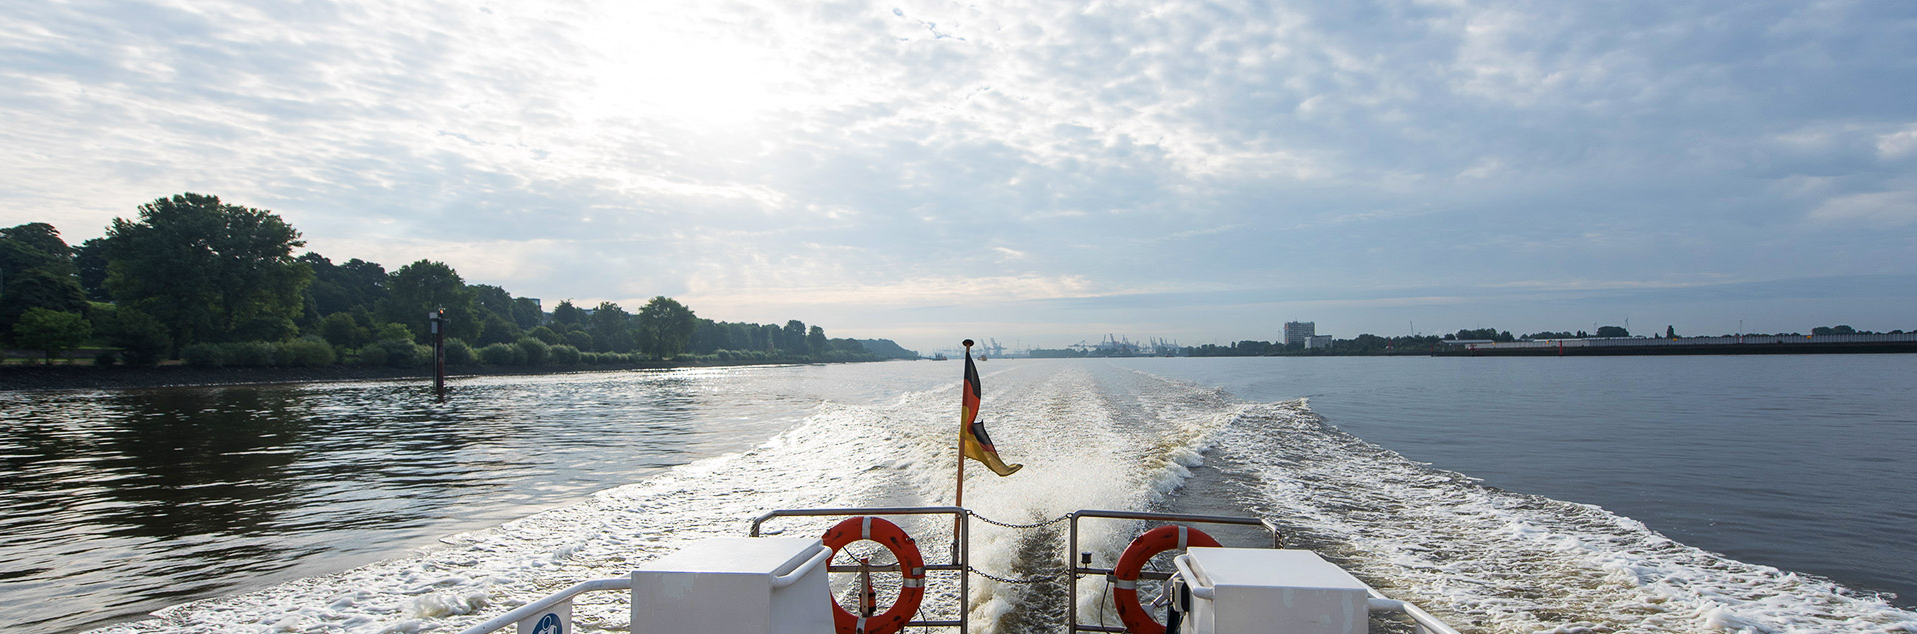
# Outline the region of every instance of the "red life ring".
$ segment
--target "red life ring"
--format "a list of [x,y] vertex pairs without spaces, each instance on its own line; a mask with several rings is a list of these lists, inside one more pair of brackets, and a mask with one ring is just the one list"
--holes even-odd
[[925,573],[923,560],[914,540],[895,524],[877,517],[864,516],[848,518],[827,530],[822,542],[836,553],[845,546],[855,541],[870,540],[878,542],[889,550],[898,562],[903,577],[899,594],[892,607],[880,615],[868,618],[856,616],[842,608],[835,599],[832,603],[836,633],[841,634],[890,634],[902,630],[916,612],[923,597]]
[[1113,598],[1119,615],[1128,630],[1134,634],[1165,634],[1166,628],[1155,620],[1138,600],[1136,583],[1144,566],[1153,556],[1171,549],[1183,549],[1189,546],[1220,547],[1219,543],[1201,531],[1183,526],[1162,526],[1146,532],[1133,540],[1118,560],[1113,572]]

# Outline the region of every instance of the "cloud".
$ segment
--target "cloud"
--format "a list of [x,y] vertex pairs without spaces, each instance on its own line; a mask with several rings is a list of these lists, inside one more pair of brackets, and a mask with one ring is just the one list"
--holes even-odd
[[1810,219],[1828,223],[1838,223],[1855,226],[1860,224],[1868,228],[1903,225],[1917,222],[1917,191],[1892,191],[1841,196],[1828,200],[1810,213]]
[[1917,151],[1917,125],[1911,125],[1900,131],[1884,134],[1878,137],[1876,147],[1880,155],[1886,159],[1896,159],[1908,156]]
[[[877,332],[904,332],[927,320],[946,321],[956,319],[976,321],[1003,304],[1083,295],[1094,291],[1090,282],[1079,277],[1030,275],[987,277],[918,277],[891,282],[762,286],[722,285],[697,285],[680,297],[704,316],[729,320],[772,321],[776,315],[798,316],[807,321],[818,322],[822,315],[836,315],[832,323]],[[910,319],[885,319],[883,315],[911,315]]]
[[[1057,304],[1180,290],[1202,295],[1168,297],[1221,312],[1180,317],[1245,330],[1269,316],[1201,293],[1249,296],[1286,284],[1421,291],[1292,302],[1425,302],[1482,296],[1450,291],[1461,280],[1489,286],[1521,279],[1725,280],[1791,278],[1813,269],[1860,276],[1917,268],[1910,196],[1917,130],[1905,86],[1917,84],[1907,11],[1873,4],[1584,4],[1544,7],[1513,2],[1219,3],[1180,0],[1041,6],[1019,3],[524,2],[480,8],[452,3],[267,5],[212,0],[95,6],[32,2],[12,9],[1,37],[0,214],[9,223],[49,220],[77,241],[152,198],[192,190],[278,211],[328,257],[377,259],[391,268],[425,257],[452,262],[466,277],[530,296],[625,300],[663,294],[699,298],[701,315],[766,322],[810,310],[863,320],[846,302],[870,302],[871,313],[1010,297]],[[1068,312],[992,317],[1003,322],[1118,323]],[[1137,320],[1176,321],[1140,305]]]

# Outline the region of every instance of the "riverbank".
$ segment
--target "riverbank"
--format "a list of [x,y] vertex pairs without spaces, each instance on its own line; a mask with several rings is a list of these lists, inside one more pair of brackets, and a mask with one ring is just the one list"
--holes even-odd
[[1804,335],[1759,335],[1681,338],[1598,338],[1499,342],[1485,341],[1445,341],[1443,346],[1433,352],[1433,356],[1534,356],[1707,355],[1846,354],[1917,353],[1917,334],[1907,333],[1886,334]]
[[[433,377],[432,368],[399,368],[343,366],[306,367],[246,367],[212,368],[177,365],[148,366],[40,365],[0,365],[0,391],[93,390],[367,381],[417,380],[429,386]],[[655,361],[630,364],[575,366],[461,366],[448,369],[448,377],[564,374],[582,372],[784,364],[766,362],[708,363]]]

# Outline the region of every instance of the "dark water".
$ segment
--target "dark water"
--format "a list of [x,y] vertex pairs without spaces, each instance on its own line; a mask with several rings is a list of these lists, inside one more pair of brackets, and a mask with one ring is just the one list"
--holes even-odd
[[[726,381],[719,372],[549,376],[457,382],[460,397],[438,405],[423,385],[386,383],[82,392],[0,393],[0,535],[0,630],[74,631],[138,616],[169,605],[347,568],[404,552],[456,531],[496,524],[713,453],[750,446],[794,421],[778,391],[747,393],[768,382]],[[780,389],[811,389],[800,379],[772,380]]]
[[[421,385],[389,383],[104,392],[0,393],[0,575],[0,629],[64,632],[125,620],[168,605],[251,590],[402,555],[445,536],[580,501],[596,490],[654,478],[665,467],[752,448],[794,428],[816,429],[813,441],[851,443],[917,435],[916,426],[944,424],[955,406],[957,364],[927,362],[492,378],[460,382],[450,403],[435,404]],[[1604,507],[1687,544],[1743,561],[1825,576],[1861,590],[1895,592],[1907,607],[1917,595],[1917,396],[1905,386],[1917,370],[1917,355],[1867,356],[1472,359],[1149,359],[1055,362],[996,360],[984,366],[995,439],[1039,461],[1070,449],[1042,449],[1016,421],[1085,415],[1059,430],[1149,428],[1153,402],[1169,417],[1222,415],[1253,403],[1308,397],[1317,416],[1372,443],[1504,489]],[[882,456],[845,456],[787,447],[794,459],[768,462],[731,479],[676,476],[692,489],[739,487],[784,468],[798,481],[849,482],[826,465],[856,458],[890,470]],[[1000,499],[1065,504],[1037,482],[1006,480]],[[1227,475],[1238,485],[1270,477],[1271,468],[1247,466]],[[1180,496],[1227,490],[1202,474]],[[1062,481],[1071,470],[1035,463],[1028,469]],[[937,453],[945,437],[928,429],[920,450]],[[1203,389],[1169,389],[1158,376],[1189,382]],[[1086,411],[1092,397],[1115,405],[1102,412]],[[1230,394],[1224,402],[1205,396],[1214,386]]]

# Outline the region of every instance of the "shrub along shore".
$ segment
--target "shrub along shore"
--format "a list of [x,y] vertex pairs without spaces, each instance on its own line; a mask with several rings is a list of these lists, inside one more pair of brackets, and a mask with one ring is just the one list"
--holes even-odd
[[[430,390],[433,372],[431,365],[412,367],[327,365],[311,366],[200,366],[182,365],[128,366],[10,364],[0,366],[0,391],[137,389],[371,381],[419,381],[421,389]],[[628,370],[660,370],[677,368],[764,365],[801,362],[711,358],[658,361],[638,359],[603,359],[596,364],[495,366],[482,364],[448,365],[448,377],[535,375]]]

